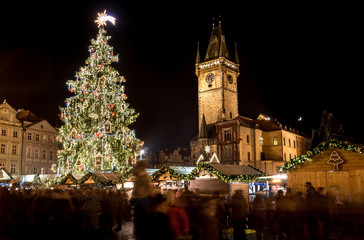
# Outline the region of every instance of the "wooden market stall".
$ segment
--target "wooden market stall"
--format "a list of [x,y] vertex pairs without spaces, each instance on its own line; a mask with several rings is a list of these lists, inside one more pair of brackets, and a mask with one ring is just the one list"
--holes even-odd
[[199,192],[203,194],[211,194],[215,191],[218,191],[222,194],[228,195],[232,195],[237,190],[242,190],[244,195],[247,200],[249,200],[249,183],[254,181],[265,174],[257,169],[249,165],[235,165],[227,164],[210,163],[206,164],[202,164],[197,167],[192,171],[190,175],[193,180],[190,180],[189,189],[193,191],[198,189]]
[[110,173],[93,172],[89,172],[85,174],[73,174],[69,173],[65,175],[62,179],[59,184],[62,185],[81,185],[96,184],[100,185],[105,186],[115,185],[116,184],[124,181],[125,179],[126,174],[109,172]]
[[296,158],[282,166],[281,170],[287,171],[287,188],[291,188],[294,193],[300,191],[305,194],[305,182],[311,182],[316,189],[319,187],[323,187],[327,190],[325,191],[338,197],[342,202],[352,206],[364,206],[364,150],[363,145],[355,145],[345,144],[335,141],[328,143],[323,143],[312,150]]
[[3,167],[0,167],[0,184],[6,184],[10,183],[13,179],[12,175]]

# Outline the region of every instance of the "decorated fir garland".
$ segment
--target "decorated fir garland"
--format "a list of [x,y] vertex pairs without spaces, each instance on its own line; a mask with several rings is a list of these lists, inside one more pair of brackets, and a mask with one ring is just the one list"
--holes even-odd
[[[190,173],[189,177],[189,180],[195,179],[199,174],[200,172],[204,170],[211,174],[215,175],[217,178],[227,183],[236,182],[248,182],[255,181],[259,177],[265,176],[266,174],[262,172],[261,174],[240,175],[234,175],[228,176],[224,174],[223,174],[216,169],[210,165],[206,163],[203,163],[199,165]],[[258,171],[260,170],[253,168]]]
[[169,166],[166,165],[154,173],[150,176],[152,181],[157,181],[160,176],[166,173],[169,173],[172,178],[175,178],[179,180],[192,180],[189,177],[189,175],[186,175],[178,173],[173,169]]
[[328,149],[332,148],[336,148],[349,151],[357,152],[363,155],[364,155],[364,146],[362,145],[347,144],[342,142],[342,141],[337,140],[333,140],[329,142],[323,142],[321,143],[311,151],[306,152],[306,153],[299,156],[284,164],[280,169],[281,172],[285,172],[291,168],[296,168],[297,165],[304,163],[308,161],[313,157],[316,155],[320,154]]
[[77,185],[84,184],[87,180],[91,179],[97,184],[104,186],[109,186],[114,185],[117,183],[125,182],[126,181],[130,178],[132,173],[130,169],[122,174],[121,177],[115,180],[102,180],[97,177],[93,172],[89,172],[84,175],[79,179],[77,179],[70,173],[66,174],[59,182],[60,185],[66,184],[67,182],[71,182],[72,184]]

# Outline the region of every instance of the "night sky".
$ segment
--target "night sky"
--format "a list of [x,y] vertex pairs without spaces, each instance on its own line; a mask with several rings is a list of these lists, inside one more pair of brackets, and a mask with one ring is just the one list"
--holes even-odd
[[[323,109],[332,112],[338,121],[342,123],[345,132],[364,144],[362,121],[362,88],[363,75],[359,68],[363,54],[359,50],[360,35],[362,31],[356,6],[318,4],[268,5],[229,1],[217,2],[213,8],[211,2],[200,4],[169,5],[154,3],[134,5],[119,1],[85,1],[83,5],[75,1],[47,2],[3,6],[0,16],[2,29],[0,41],[0,102],[4,99],[16,109],[21,108],[27,109],[56,126],[60,125],[58,106],[63,106],[67,93],[66,81],[74,78],[75,72],[85,64],[91,39],[96,37],[97,26],[94,22],[98,12],[105,11],[118,19],[115,26],[108,24],[107,30],[112,37],[109,43],[114,47],[114,52],[119,54],[119,62],[113,66],[127,79],[126,86],[127,102],[141,114],[132,127],[145,144],[153,149],[178,145],[188,146],[190,139],[198,132],[197,97],[197,78],[195,74],[195,66],[197,42],[200,42],[201,57],[205,55],[212,28],[212,18],[217,25],[221,14],[222,28],[231,56],[234,56],[234,43],[237,43],[240,62],[240,75],[238,79],[240,115],[256,118],[261,112],[284,123],[298,126],[309,133],[312,128],[318,128]],[[301,115],[303,122],[296,121]]]

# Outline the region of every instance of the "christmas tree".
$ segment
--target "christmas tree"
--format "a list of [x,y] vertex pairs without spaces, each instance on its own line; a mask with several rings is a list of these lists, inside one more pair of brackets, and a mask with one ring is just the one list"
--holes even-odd
[[59,162],[58,166],[61,173],[71,172],[78,173],[89,171],[110,171],[122,172],[127,171],[130,167],[130,161],[137,156],[138,149],[141,145],[141,141],[135,137],[135,133],[128,126],[134,122],[138,116],[126,101],[125,89],[124,85],[125,79],[119,72],[112,67],[111,64],[118,61],[118,55],[113,54],[113,47],[108,44],[109,37],[105,28],[107,20],[114,24],[116,18],[106,15],[106,11],[100,14],[95,22],[98,24],[98,33],[96,39],[92,39],[89,48],[89,56],[86,61],[84,66],[75,74],[75,80],[70,80],[66,83],[71,96],[65,100],[66,107],[60,107],[60,118],[64,124],[60,129],[57,139],[63,144],[63,149],[58,152],[58,156]]

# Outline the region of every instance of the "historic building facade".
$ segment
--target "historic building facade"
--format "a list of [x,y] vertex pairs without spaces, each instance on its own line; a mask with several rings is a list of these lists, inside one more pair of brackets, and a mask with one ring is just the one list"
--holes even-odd
[[172,150],[167,149],[161,150],[153,160],[153,167],[156,168],[161,168],[165,166],[191,166],[190,156],[189,151],[185,148],[178,147]]
[[9,173],[14,174],[21,174],[21,164],[22,144],[23,136],[22,125],[20,121],[16,117],[16,112],[5,100],[0,106],[0,167],[3,167],[8,170]]
[[40,120],[32,122],[24,121],[24,126],[22,166],[22,174],[48,174],[52,173],[51,168],[53,164],[57,164],[57,156],[58,144],[55,138],[57,132],[55,128],[45,120]]
[[5,100],[0,106],[0,167],[4,167],[6,169],[12,174],[45,174],[53,173],[51,170],[52,164],[57,164],[57,156],[58,144],[55,140],[57,130],[44,119],[40,119],[31,112],[27,110],[14,110]]
[[242,165],[243,164],[249,164],[269,174],[276,174],[281,165],[306,151],[310,145],[310,140],[307,135],[303,134],[298,131],[265,116],[261,114],[256,120],[239,115],[238,110],[238,99],[237,82],[239,74],[239,60],[235,43],[235,51],[234,58],[231,58],[226,44],[225,37],[222,32],[221,23],[216,28],[214,25],[204,60],[200,60],[200,50],[198,45],[196,61],[196,68],[195,72],[198,79],[198,111],[199,133],[190,141],[191,155],[191,159],[194,164],[204,150],[207,145],[216,153],[221,163]]

